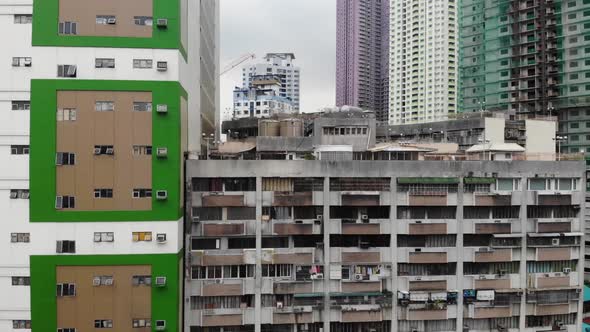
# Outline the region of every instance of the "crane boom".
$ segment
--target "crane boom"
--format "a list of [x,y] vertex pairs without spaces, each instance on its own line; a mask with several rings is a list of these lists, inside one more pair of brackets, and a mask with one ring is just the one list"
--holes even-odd
[[241,64],[246,61],[251,59],[255,59],[256,57],[257,56],[253,53],[249,53],[241,56],[235,60],[233,61],[228,65],[220,72],[219,76],[222,76]]

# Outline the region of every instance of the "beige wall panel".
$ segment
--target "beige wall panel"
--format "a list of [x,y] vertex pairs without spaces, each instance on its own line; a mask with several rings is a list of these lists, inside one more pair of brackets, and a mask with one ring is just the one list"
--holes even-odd
[[[132,195],[133,189],[152,189],[152,155],[133,156],[133,145],[152,145],[152,112],[133,112],[133,101],[152,102],[151,92],[76,91],[58,91],[58,108],[75,108],[78,112],[76,121],[57,122],[57,148],[59,152],[76,153],[76,166],[57,167],[57,192],[61,195],[74,195],[76,199],[76,210],[150,210],[152,201],[150,198],[134,199]],[[114,145],[115,156],[94,156],[93,151],[95,145]],[[114,101],[114,112],[97,112],[94,105],[98,101]],[[113,199],[94,199],[94,189],[113,189]]]
[[[59,17],[60,21],[70,21],[78,23],[78,35],[87,36],[115,36],[138,37],[152,37],[153,26],[136,26],[133,20],[134,16],[153,16],[153,2],[150,0],[127,0],[123,1],[117,0],[60,0],[59,5]],[[113,25],[96,25],[96,15],[115,15],[118,21]]]
[[[151,275],[151,266],[58,266],[57,271],[57,283],[76,283],[76,297],[63,297],[57,298],[57,320],[58,326],[74,327],[81,331],[90,331],[95,319],[113,319],[114,331],[128,331],[133,318],[151,318],[151,287],[145,286],[132,286],[132,279],[133,275]],[[114,277],[114,286],[93,286],[92,281],[94,276],[108,276]]]

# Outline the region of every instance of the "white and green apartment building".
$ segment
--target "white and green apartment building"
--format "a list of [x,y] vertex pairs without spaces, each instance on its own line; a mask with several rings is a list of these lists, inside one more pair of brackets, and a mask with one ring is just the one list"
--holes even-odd
[[214,133],[218,117],[218,73],[219,3],[214,0],[5,0],[0,3],[0,26],[4,32],[0,37],[4,46],[0,54],[0,208],[3,216],[0,244],[0,292],[5,300],[0,303],[0,331],[82,332],[105,328],[116,331],[180,331],[182,327],[182,310],[184,183],[183,164],[188,155],[200,155],[206,145],[200,137]]
[[449,114],[457,111],[458,36],[457,5],[455,0],[439,0],[427,2],[416,0],[391,0],[390,13],[389,108],[389,124],[393,125],[423,123],[446,120]]

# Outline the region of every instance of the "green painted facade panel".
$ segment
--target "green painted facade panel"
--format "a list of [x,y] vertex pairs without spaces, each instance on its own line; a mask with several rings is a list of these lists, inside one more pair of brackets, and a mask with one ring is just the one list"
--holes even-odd
[[[179,0],[153,0],[153,33],[151,38],[125,37],[97,36],[58,35],[59,11],[59,0],[43,0],[33,2],[33,14],[35,18],[33,21],[33,29],[32,42],[33,46],[60,46],[83,47],[132,48],[173,49],[178,49],[186,59],[186,48],[181,41],[181,21],[180,4]],[[164,18],[168,20],[167,28],[160,28],[156,26],[155,21],[159,18]]]
[[[181,179],[184,156],[182,149],[181,98],[187,98],[187,93],[178,82],[150,81],[65,80],[31,80],[30,163],[30,222],[37,222],[149,221],[178,221],[183,213]],[[57,94],[59,90],[72,91],[134,91],[151,92],[153,105],[164,104],[168,105],[168,112],[164,114],[152,111],[152,147],[168,147],[168,157],[164,159],[152,154],[152,191],[168,190],[168,198],[164,201],[157,200],[154,193],[152,198],[152,210],[146,211],[71,211],[55,209],[56,185],[56,167],[55,163],[56,147],[56,122]]]
[[152,330],[155,331],[155,320],[166,320],[167,332],[178,332],[182,329],[179,325],[181,314],[180,300],[181,294],[181,283],[180,267],[182,254],[173,254],[125,255],[101,255],[49,256],[31,256],[30,261],[31,291],[31,316],[33,332],[53,332],[57,331],[56,271],[58,266],[110,266],[133,265],[150,265],[152,272],[152,278],[159,276],[164,276],[168,279],[164,287],[152,287],[151,309],[152,313]]

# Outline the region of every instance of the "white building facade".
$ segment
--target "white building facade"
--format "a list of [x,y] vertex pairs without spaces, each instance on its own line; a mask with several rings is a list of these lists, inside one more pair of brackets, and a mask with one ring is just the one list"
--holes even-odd
[[[4,216],[2,239],[0,243],[0,292],[6,300],[0,306],[0,331],[31,331],[32,325],[37,330],[84,331],[85,327],[74,322],[65,326],[60,314],[63,309],[59,296],[55,307],[48,308],[46,313],[34,312],[41,298],[55,296],[55,284],[50,294],[44,294],[43,283],[56,283],[50,272],[39,266],[33,274],[33,256],[40,263],[44,257],[60,266],[67,265],[66,260],[84,256],[89,267],[113,258],[113,265],[125,256],[131,266],[135,257],[167,255],[175,260],[175,268],[167,270],[170,289],[163,296],[181,301],[178,256],[183,247],[181,204],[182,191],[180,169],[183,162],[180,151],[201,154],[201,132],[208,134],[214,131],[219,120],[218,71],[219,6],[216,1],[199,1],[178,0],[163,10],[153,5],[151,1],[134,0],[136,13],[153,12],[147,21],[137,22],[130,29],[145,29],[151,37],[135,40],[126,30],[128,8],[110,6],[116,23],[104,27],[97,18],[94,33],[88,33],[82,15],[68,36],[57,29],[46,34],[43,28],[49,20],[74,22],[79,10],[66,0],[7,0],[0,3],[0,26],[6,32],[0,38],[7,47],[0,54],[0,209]],[[41,145],[31,141],[54,140],[53,149],[59,146],[63,110],[59,106],[57,123],[54,106],[34,102],[35,98],[80,90],[92,92],[99,91],[106,96],[125,85],[122,91],[130,89],[142,93],[151,92],[154,104],[149,103],[150,122],[165,118],[179,134],[177,144],[167,146],[168,151],[179,151],[178,155],[169,157],[170,166],[178,171],[168,185],[158,184],[158,174],[148,175],[155,195],[145,196],[151,207],[135,213],[134,208],[93,211],[67,211],[65,206],[54,204],[59,196],[61,164],[57,164],[55,155],[46,163],[37,155],[29,168],[30,157],[42,150]],[[32,188],[32,173],[39,172],[40,164],[53,170],[45,175],[58,179],[48,195]],[[166,324],[172,330],[180,329],[181,307],[175,313],[159,317],[155,310],[152,317],[141,317],[153,325]],[[157,86],[165,86],[179,92],[173,104],[157,104]],[[36,129],[41,119],[40,114],[51,110],[53,122],[45,123],[50,133],[57,127],[57,138]],[[68,125],[82,125],[86,113],[74,109]],[[157,186],[167,187],[168,201],[157,202],[156,195]],[[119,322],[116,317],[97,317],[103,323],[131,326],[132,322]],[[50,214],[39,213],[40,201],[50,202],[53,208]],[[114,44],[109,46],[97,30],[108,29]],[[106,4],[93,0],[86,1],[90,11]],[[158,213],[159,204],[169,206],[177,213]],[[65,241],[73,241],[73,247],[63,252],[58,248]],[[150,241],[138,241],[138,233],[150,233]],[[159,144],[156,132],[149,129],[153,145]],[[81,155],[76,157],[75,167],[84,167]],[[173,45],[161,40],[178,35]],[[56,91],[45,90],[46,85],[56,86]],[[45,317],[55,316],[55,322],[44,321]],[[170,17],[171,13],[178,7],[178,17]],[[123,155],[129,151],[120,148],[116,154]],[[30,197],[37,197],[37,204],[32,206]],[[142,124],[137,122],[128,127],[139,128]],[[64,76],[63,65],[71,66]],[[76,204],[81,204],[81,197],[77,197]],[[156,263],[149,268],[158,269]],[[80,296],[76,301],[86,301]],[[166,109],[167,114],[157,112]]]
[[300,111],[300,68],[294,65],[295,55],[291,53],[268,53],[264,58],[265,62],[251,65],[247,65],[242,68],[242,88],[248,88],[252,82],[252,78],[255,76],[272,74],[281,77],[282,85],[279,96],[290,100],[295,111]]
[[452,0],[436,0],[432,2],[391,0],[390,13],[390,37],[389,124],[393,125],[422,123],[446,120],[449,114],[457,112],[458,20],[457,4]]

